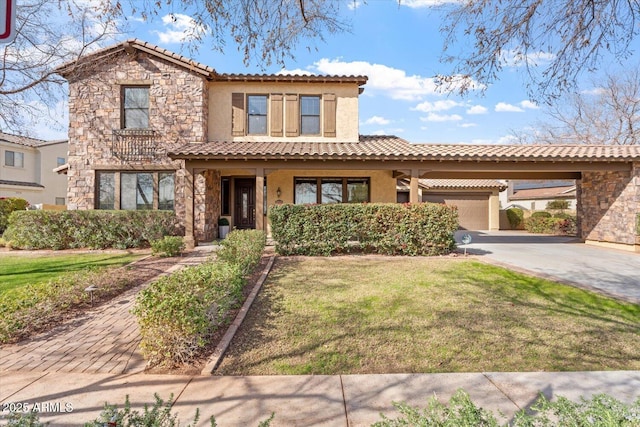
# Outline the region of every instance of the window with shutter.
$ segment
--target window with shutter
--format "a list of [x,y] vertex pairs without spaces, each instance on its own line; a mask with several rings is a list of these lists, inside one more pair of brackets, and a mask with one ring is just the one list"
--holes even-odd
[[232,136],[245,136],[245,97],[244,93],[232,93]]
[[271,94],[271,115],[270,132],[271,136],[276,137],[283,137],[283,94]]
[[325,137],[336,137],[336,98],[335,94],[323,94],[324,111],[324,115],[323,119],[324,123],[323,129]]
[[299,115],[298,94],[286,94],[286,137],[298,136],[300,134],[299,129]]

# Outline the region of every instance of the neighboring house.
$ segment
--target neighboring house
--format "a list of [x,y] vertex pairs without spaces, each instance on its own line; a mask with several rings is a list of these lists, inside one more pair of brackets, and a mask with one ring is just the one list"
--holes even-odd
[[576,186],[575,181],[535,180],[536,181],[528,180],[524,181],[518,180],[510,180],[508,183],[508,188],[501,200],[502,205],[505,209],[511,207],[519,207],[530,211],[545,210],[549,202],[560,200],[566,200],[569,205],[568,210],[576,210],[577,205]]
[[[461,229],[472,230],[499,230],[499,193],[506,189],[506,185],[500,181],[485,179],[419,179],[419,186],[420,200],[424,202],[442,203],[456,206],[458,211],[458,217]],[[398,202],[405,203],[409,201],[409,182],[402,178],[398,183]]]
[[65,205],[67,190],[67,181],[66,176],[55,173],[54,169],[65,164],[67,160],[68,144],[67,140],[55,141],[47,141],[0,132],[0,197],[17,197],[25,199],[32,205],[46,204],[51,205]]
[[[359,136],[358,101],[367,80],[366,76],[256,75],[219,73],[212,68],[143,41],[131,40],[89,54],[56,70],[69,81],[69,112],[68,209],[173,209],[184,227],[188,245],[217,238],[217,222],[220,216],[229,217],[232,227],[270,230],[266,215],[270,205],[285,203],[397,202],[397,180],[405,178],[409,184],[409,202],[421,202],[419,179],[490,179],[501,178],[534,179],[582,179],[583,218],[581,231],[585,238],[635,245],[627,236],[636,219],[629,214],[629,205],[640,199],[640,190],[630,183],[630,177],[640,176],[640,147],[546,146],[490,146],[413,144],[394,136]],[[601,196],[606,198],[611,212],[602,210]],[[614,182],[619,192],[603,191]],[[497,190],[477,189],[488,195]],[[462,192],[470,196],[471,189]]]

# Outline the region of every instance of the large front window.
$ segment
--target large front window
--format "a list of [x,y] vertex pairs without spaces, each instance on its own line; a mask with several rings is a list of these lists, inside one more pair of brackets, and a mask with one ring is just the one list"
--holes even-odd
[[144,129],[149,128],[149,87],[136,86],[130,87],[125,86],[122,90],[122,104],[123,112],[122,129]]
[[167,210],[173,210],[175,205],[175,172],[108,172],[96,172],[96,209],[148,210],[152,209]]
[[7,150],[5,153],[5,165],[20,168],[24,168],[24,154],[20,152],[16,152]]
[[295,198],[294,202],[297,204],[356,203],[369,202],[369,178],[295,178]]
[[320,135],[320,96],[300,96],[301,135]]
[[267,135],[267,113],[268,109],[267,104],[267,95],[250,95],[247,97],[248,111],[248,134]]

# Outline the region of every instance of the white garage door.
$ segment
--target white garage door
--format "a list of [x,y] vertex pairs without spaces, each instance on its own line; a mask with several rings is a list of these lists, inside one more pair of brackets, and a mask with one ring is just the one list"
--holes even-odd
[[428,193],[423,195],[423,202],[443,203],[450,206],[455,205],[458,209],[460,229],[473,230],[489,230],[489,194],[437,193]]

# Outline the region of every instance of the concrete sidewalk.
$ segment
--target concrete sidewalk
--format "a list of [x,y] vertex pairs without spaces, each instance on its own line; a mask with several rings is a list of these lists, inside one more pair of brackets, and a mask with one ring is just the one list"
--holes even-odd
[[367,426],[380,419],[380,411],[393,418],[398,415],[392,405],[392,401],[404,401],[412,405],[424,407],[430,397],[435,395],[445,403],[459,387],[467,391],[476,405],[506,415],[498,420],[505,424],[520,409],[530,407],[541,391],[548,397],[564,396],[573,400],[599,393],[607,393],[626,403],[631,403],[640,396],[640,371],[505,373],[413,374],[318,376],[274,376],[220,377],[149,375],[140,374],[120,375],[72,373],[12,372],[0,372],[0,408],[5,409],[10,402],[25,403],[32,407],[36,404],[45,409],[39,418],[54,425],[79,425],[98,416],[106,402],[122,407],[127,394],[135,410],[154,402],[153,394],[158,393],[165,401],[173,393],[175,402],[173,411],[184,424],[191,423],[198,407],[201,413],[200,426],[208,425],[208,417],[214,415],[220,426],[255,426],[274,412],[275,416],[272,426]]

